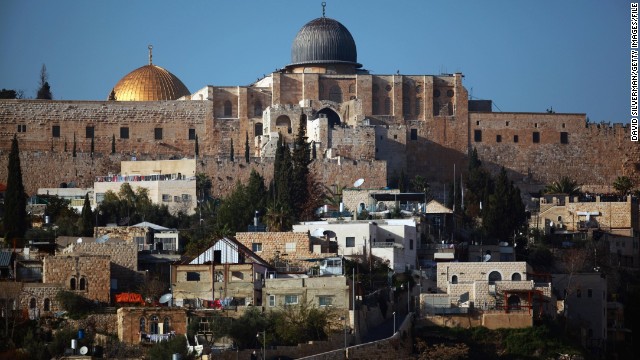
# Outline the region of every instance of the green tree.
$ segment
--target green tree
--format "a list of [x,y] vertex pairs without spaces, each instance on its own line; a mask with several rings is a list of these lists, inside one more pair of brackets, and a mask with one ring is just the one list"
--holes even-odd
[[309,145],[307,141],[306,132],[306,122],[301,119],[299,125],[294,145],[292,157],[292,162],[293,172],[289,174],[291,183],[290,194],[291,200],[291,208],[295,216],[296,220],[309,220],[302,217],[302,210],[305,208],[310,196],[309,191],[309,166],[311,162]]
[[398,183],[398,188],[401,193],[402,193],[406,192],[407,188],[407,182],[406,175],[404,171],[404,169],[402,169],[399,176]]
[[77,150],[76,140],[76,136],[74,131],[73,145],[72,154],[73,157],[76,157],[77,155],[76,148]]
[[291,176],[293,173],[293,165],[290,150],[288,145],[282,141],[282,137],[279,137],[274,162],[274,171],[272,191],[272,196],[270,196],[274,203],[279,203],[279,208],[286,209],[287,213],[293,209],[293,203],[291,194],[292,184]]
[[186,337],[182,336],[177,336],[167,341],[160,342],[154,345],[149,349],[147,354],[149,359],[154,360],[160,360],[171,359],[173,354],[180,354],[180,359],[191,359],[188,353]]
[[[249,310],[245,311],[243,315],[239,317],[236,321],[233,321],[229,329],[229,334],[240,349],[246,349],[254,346],[256,339],[256,333],[267,330],[268,322],[265,314],[259,311],[257,307],[251,307]],[[267,343],[269,343],[275,335],[273,331],[267,331],[266,334]],[[262,338],[258,340],[262,342]]]
[[290,208],[285,204],[279,202],[275,202],[268,206],[265,216],[265,222],[269,231],[274,232],[281,232],[290,230],[292,227],[294,217],[292,213]]
[[559,180],[552,183],[545,188],[544,192],[548,194],[565,194],[569,196],[573,196],[577,195],[581,192],[580,187],[576,181],[566,176],[562,176]]
[[22,175],[20,161],[20,154],[17,136],[14,134],[9,155],[8,167],[7,186],[4,198],[5,210],[3,222],[5,231],[5,239],[8,241],[14,239],[21,239],[28,227],[26,208],[27,197],[25,191],[22,179]]
[[46,68],[46,67],[43,63],[40,73],[40,78],[39,87],[37,93],[36,99],[43,99],[50,100],[52,99],[52,95],[48,81],[48,76]]
[[622,195],[627,195],[634,186],[633,180],[630,178],[626,176],[618,176],[614,182],[613,185],[614,189],[618,192],[619,195],[624,196]]
[[94,221],[94,217],[91,209],[88,192],[85,196],[84,202],[81,214],[81,224],[80,228],[81,230],[82,236],[93,236]]
[[248,132],[246,132],[245,149],[245,159],[246,163],[249,163],[250,161],[250,152],[249,143]]
[[509,180],[505,169],[503,166],[495,181],[495,187],[489,198],[486,210],[483,213],[483,225],[488,235],[501,241],[512,239],[516,230],[523,225],[526,220],[525,209],[521,199],[519,189],[512,184]]
[[116,150],[115,139],[115,134],[112,134],[111,152],[111,154],[115,154]]
[[22,91],[20,90],[4,89],[4,88],[0,90],[0,99],[22,99],[24,96]]
[[230,161],[233,162],[234,162],[234,150],[233,139],[231,139],[230,144]]
[[108,98],[108,101],[115,101],[117,100],[115,90],[113,87],[112,90]]

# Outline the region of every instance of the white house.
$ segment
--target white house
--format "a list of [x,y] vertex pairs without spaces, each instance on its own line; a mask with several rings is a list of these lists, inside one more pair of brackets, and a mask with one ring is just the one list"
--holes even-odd
[[388,220],[335,222],[325,221],[305,222],[293,226],[293,232],[309,232],[311,236],[326,238],[331,241],[336,241],[338,246],[338,254],[349,258],[366,257],[370,254],[374,257],[389,261],[389,265],[395,273],[416,269],[416,259],[417,235],[416,224],[413,219],[386,219]]

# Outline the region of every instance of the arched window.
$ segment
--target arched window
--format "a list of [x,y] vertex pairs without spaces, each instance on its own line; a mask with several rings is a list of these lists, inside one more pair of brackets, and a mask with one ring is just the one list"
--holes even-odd
[[262,117],[263,110],[261,101],[257,100],[254,104],[254,117]]
[[384,101],[384,111],[386,115],[390,115],[391,113],[391,101],[390,97],[386,97]]
[[29,304],[29,308],[31,309],[35,309],[36,307],[36,300],[33,296],[30,300]]
[[375,96],[372,100],[372,114],[379,114],[379,99],[376,97]]
[[163,333],[166,334],[170,332],[170,321],[169,317],[165,317],[163,321]]
[[511,279],[513,281],[521,281],[522,277],[521,279],[521,274],[519,273],[513,273]]
[[457,284],[458,282],[458,277],[457,275],[453,275],[451,279],[451,283],[453,284]]
[[143,333],[146,331],[146,321],[144,317],[141,317],[139,321],[139,330],[142,334]]
[[71,278],[70,281],[70,289],[72,290],[76,290],[76,280],[75,278]]
[[440,105],[438,101],[434,101],[433,104],[433,115],[435,116],[439,116],[440,114]]
[[355,92],[355,84],[350,84],[349,86],[349,90],[348,88],[350,94],[356,93]]
[[228,100],[227,99],[224,103],[223,108],[224,106],[223,112],[223,116],[227,117],[231,117],[232,115],[232,105],[230,101]]
[[158,334],[158,324],[159,320],[158,316],[154,315],[150,317],[150,334]]
[[343,102],[342,101],[342,92],[339,86],[335,85],[330,88],[329,99],[329,100],[339,103]]
[[43,307],[44,311],[50,311],[51,307],[51,302],[49,298],[45,298]]
[[263,124],[258,122],[254,124],[254,136],[259,136],[263,135]]
[[448,110],[448,115],[451,116],[454,114],[453,107],[453,106],[452,102],[449,102],[447,106]]
[[488,279],[490,284],[492,284],[496,282],[497,281],[501,281],[502,279],[500,272],[496,271],[492,271],[489,275]]
[[422,104],[422,99],[418,97],[415,102],[415,115],[418,116],[421,114]]
[[81,277],[80,281],[79,282],[79,290],[86,290],[86,281],[85,277]]

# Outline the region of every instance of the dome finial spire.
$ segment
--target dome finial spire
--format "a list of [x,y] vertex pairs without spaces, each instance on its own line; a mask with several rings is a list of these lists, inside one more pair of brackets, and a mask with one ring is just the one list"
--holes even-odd
[[324,0],[321,4],[322,6],[322,17],[325,17],[325,13],[326,3]]
[[153,45],[149,44],[151,45],[148,45],[149,55],[149,65],[152,65],[152,53]]

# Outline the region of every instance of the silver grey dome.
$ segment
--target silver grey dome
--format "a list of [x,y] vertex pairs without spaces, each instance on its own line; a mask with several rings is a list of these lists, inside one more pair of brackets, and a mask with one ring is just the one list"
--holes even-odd
[[297,34],[293,42],[291,52],[292,65],[317,64],[352,64],[359,68],[361,64],[357,63],[357,52],[355,42],[348,29],[339,22],[330,18],[322,17],[313,20],[304,25]]

